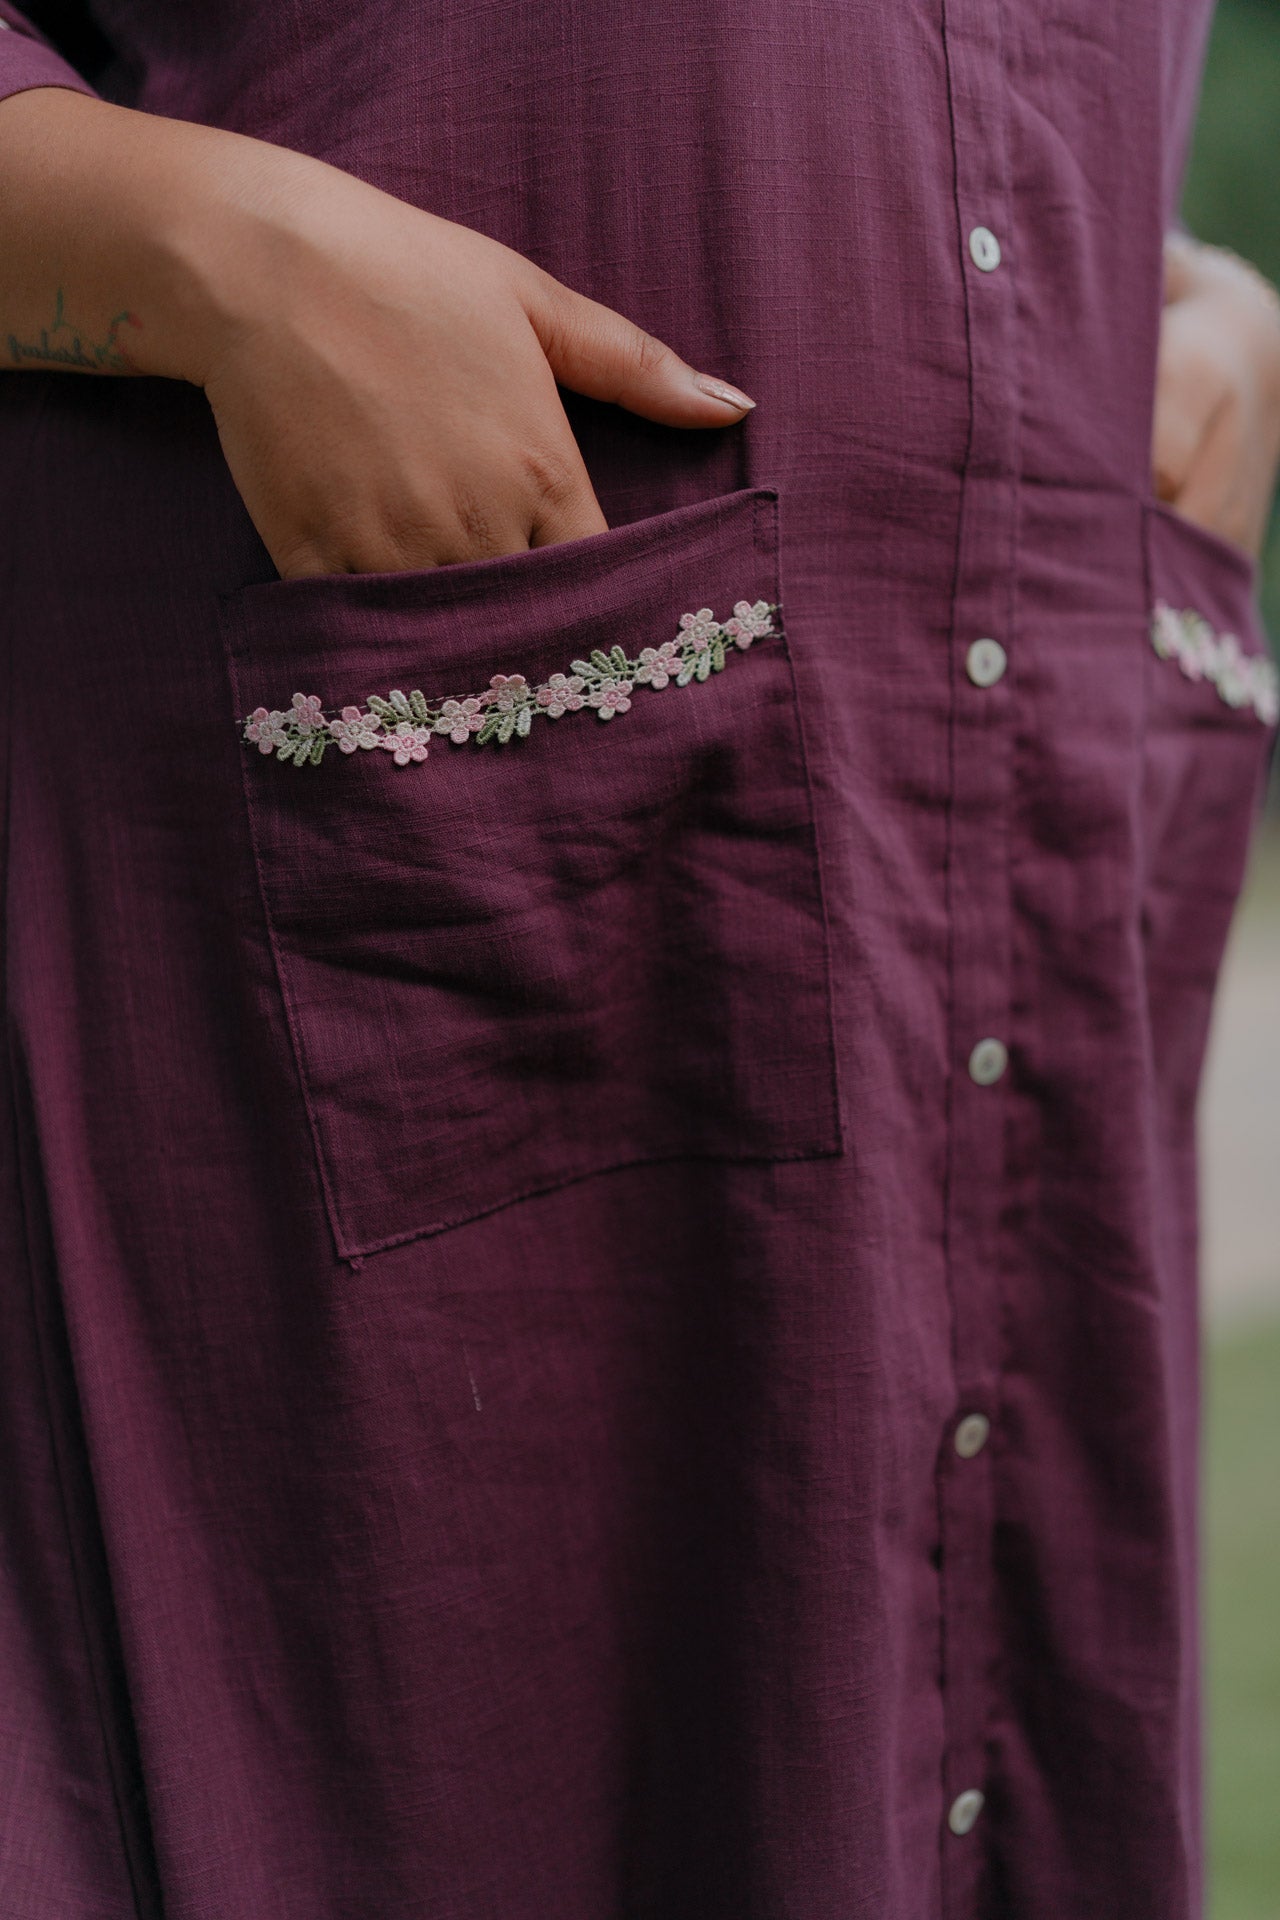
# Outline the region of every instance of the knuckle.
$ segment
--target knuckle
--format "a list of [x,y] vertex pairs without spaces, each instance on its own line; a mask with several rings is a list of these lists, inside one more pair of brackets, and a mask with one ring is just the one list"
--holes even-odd
[[554,355],[569,345],[582,326],[582,299],[554,277],[531,262],[526,262],[530,275],[529,281],[520,291],[524,311],[545,353]]
[[452,489],[452,502],[454,515],[464,549],[476,557],[486,557],[501,550],[496,534],[492,509],[480,492],[466,482],[454,482]]
[[285,580],[302,578],[334,571],[329,558],[317,548],[307,543],[291,542],[283,546],[276,542],[269,550],[279,577]]
[[274,528],[264,541],[280,576],[287,579],[345,570],[346,537],[342,530],[327,527],[317,520],[313,523],[299,522],[287,528]]
[[561,450],[545,446],[524,448],[521,458],[525,478],[535,494],[539,506],[560,509],[570,506],[582,490],[582,477],[577,461]]
[[526,256],[517,255],[517,281],[526,303],[537,303],[547,314],[562,314],[572,305],[575,297],[570,289],[560,280]]
[[632,342],[636,371],[644,379],[659,371],[672,356],[671,351],[663,342],[642,329],[634,328]]

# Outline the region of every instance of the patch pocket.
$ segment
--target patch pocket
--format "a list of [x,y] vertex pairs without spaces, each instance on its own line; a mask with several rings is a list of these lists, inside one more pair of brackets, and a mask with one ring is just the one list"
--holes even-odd
[[1280,716],[1280,684],[1256,604],[1256,565],[1244,551],[1160,503],[1151,502],[1145,509],[1145,542],[1153,653],[1198,692],[1192,700],[1183,696],[1170,718],[1183,711],[1188,720],[1222,724],[1221,707],[1245,720],[1273,727]]
[[1159,1110],[1178,1139],[1190,1138],[1215,982],[1262,800],[1275,734],[1277,678],[1256,602],[1256,570],[1248,554],[1153,501],[1143,517],[1148,606],[1147,691],[1142,819],[1144,847],[1142,922],[1155,1066],[1163,1090]]
[[1280,706],[1277,676],[1256,602],[1256,570],[1248,554],[1154,501],[1145,509],[1144,532],[1148,606],[1147,787],[1148,820],[1156,862],[1168,858],[1185,885],[1198,874],[1206,885],[1235,893]]
[[[242,743],[244,787],[264,906],[337,1249],[347,1259],[452,1226],[511,1202],[610,1168],[657,1159],[807,1159],[840,1151],[825,922],[811,798],[780,588],[777,493],[758,487],[685,507],[572,542],[420,573],[332,576],[247,587],[226,597],[222,610],[236,718],[261,736]],[[338,725],[313,765],[307,728]]]

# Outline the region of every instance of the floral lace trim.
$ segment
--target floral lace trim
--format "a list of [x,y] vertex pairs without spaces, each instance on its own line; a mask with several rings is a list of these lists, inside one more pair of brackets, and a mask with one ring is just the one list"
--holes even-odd
[[365,708],[345,706],[337,716],[327,714],[318,696],[294,693],[289,710],[258,708],[242,724],[244,738],[262,753],[296,765],[318,765],[332,746],[347,755],[359,749],[387,750],[398,767],[425,761],[433,736],[444,736],[457,744],[498,742],[527,737],[536,718],[557,719],[570,712],[593,708],[603,722],[630,711],[632,693],[638,685],[660,691],[673,682],[681,688],[722,671],[735,650],[747,651],[755,640],[774,633],[775,603],[738,601],[729,619],[718,622],[709,607],[681,615],[676,637],[656,648],[647,646],[633,659],[618,646],[572,662],[569,673],[554,673],[546,683],[531,687],[522,674],[495,674],[483,693],[429,702],[419,690],[367,696]]
[[1251,707],[1259,719],[1270,726],[1280,721],[1280,673],[1272,659],[1245,654],[1235,634],[1216,634],[1209,622],[1191,608],[1178,611],[1161,600],[1154,608],[1150,630],[1153,649],[1163,659],[1176,659],[1184,675],[1192,681],[1207,680],[1226,704],[1234,708]]

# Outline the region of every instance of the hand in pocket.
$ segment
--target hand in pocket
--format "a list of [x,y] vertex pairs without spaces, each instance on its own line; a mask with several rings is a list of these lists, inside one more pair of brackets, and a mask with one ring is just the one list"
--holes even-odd
[[716,378],[699,375],[667,347],[615,312],[568,289],[518,253],[479,233],[414,208],[327,165],[254,142],[242,142],[257,178],[219,271],[221,318],[202,377],[236,485],[281,575],[398,571],[490,557],[591,535],[607,528],[557,391],[557,384],[672,425],[709,428],[739,421],[752,403]]
[[20,365],[183,379],[205,388],[234,482],[281,576],[399,571],[491,557],[584,537],[607,529],[556,388],[561,385],[677,427],[711,427],[738,422],[753,403],[718,379],[700,374],[626,318],[564,286],[517,252],[475,231],[424,212],[326,163],[259,139],[109,104],[52,85],[3,101],[5,201],[0,250],[9,261],[7,323],[34,339]]

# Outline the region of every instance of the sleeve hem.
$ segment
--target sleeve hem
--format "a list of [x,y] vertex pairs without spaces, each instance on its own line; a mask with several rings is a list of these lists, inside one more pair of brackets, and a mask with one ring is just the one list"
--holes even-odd
[[0,15],[0,100],[21,92],[43,87],[58,87],[97,97],[94,88],[52,48],[12,28],[11,24]]

